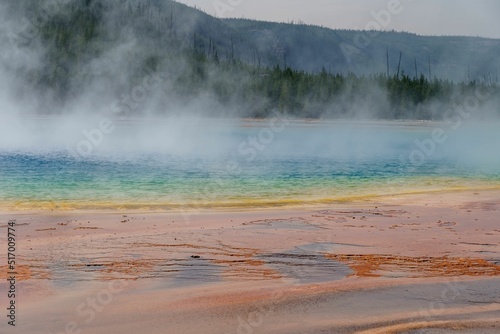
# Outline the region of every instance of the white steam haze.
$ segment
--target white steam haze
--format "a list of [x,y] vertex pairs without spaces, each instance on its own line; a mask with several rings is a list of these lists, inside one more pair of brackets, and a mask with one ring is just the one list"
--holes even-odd
[[[22,40],[29,23],[10,19],[3,7],[0,11],[1,42],[8,47],[2,49],[0,73],[0,149],[7,150],[36,151],[61,151],[70,148],[75,149],[79,142],[87,140],[86,133],[98,143],[92,149],[92,153],[125,149],[126,151],[153,150],[165,152],[180,152],[191,149],[197,150],[196,144],[202,141],[207,144],[216,139],[217,123],[204,119],[202,125],[200,118],[192,115],[201,114],[208,104],[209,97],[202,97],[188,105],[177,105],[177,101],[169,101],[165,104],[160,101],[161,90],[158,86],[148,91],[147,97],[139,103],[136,111],[141,114],[141,121],[136,122],[124,121],[119,113],[114,113],[115,101],[120,100],[122,95],[130,95],[130,79],[136,57],[141,51],[137,44],[137,38],[125,28],[121,32],[120,42],[110,47],[108,51],[88,64],[78,72],[72,83],[79,87],[78,94],[61,105],[52,101],[50,93],[40,97],[23,84],[22,74],[42,64],[45,50],[35,39],[32,43],[36,48],[17,47],[18,40]],[[190,112],[187,117],[175,116],[158,120],[158,116],[152,117],[160,109],[174,109],[179,115],[186,111]],[[114,130],[104,135],[102,140],[94,134],[103,120],[110,120],[114,123],[108,127]],[[172,71],[160,74],[166,79],[173,81],[176,73]],[[174,70],[182,71],[182,59],[178,60]],[[77,81],[90,76],[91,81]],[[111,20],[106,21],[112,26]],[[112,12],[108,17],[112,19]],[[209,145],[215,147],[221,145]]]
[[[259,138],[260,129],[269,127],[269,120],[253,123],[251,127],[242,127],[241,121],[227,120],[228,116],[244,115],[244,107],[235,99],[230,107],[223,107],[208,94],[200,93],[197,98],[188,101],[172,99],[169,91],[175,89],[176,79],[187,65],[183,59],[177,59],[175,64],[162,69],[160,74],[151,73],[149,78],[139,78],[138,83],[150,87],[144,99],[128,108],[131,112],[125,117],[116,111],[116,101],[129,94],[135,87],[129,81],[139,66],[135,61],[141,58],[144,46],[148,44],[125,27],[119,33],[118,43],[109,46],[103,54],[84,65],[71,80],[78,93],[62,103],[55,101],[49,91],[42,95],[26,85],[23,76],[32,69],[42,66],[46,49],[35,39],[30,48],[12,46],[10,38],[23,31],[26,25],[6,15],[0,10],[1,45],[11,45],[1,50],[0,79],[0,150],[28,152],[76,151],[81,141],[95,141],[88,153],[106,155],[116,152],[132,153],[137,152],[223,157],[228,154],[238,154],[244,162],[253,150],[261,156],[305,156],[352,157],[401,156],[406,160],[416,148],[415,139],[426,140],[432,137],[433,128],[444,129],[448,140],[437,144],[433,157],[444,156],[482,166],[491,166],[499,163],[500,133],[498,127],[498,101],[483,100],[481,116],[470,115],[465,117],[452,111],[447,122],[419,124],[415,122],[405,128],[410,135],[396,131],[385,123],[374,123],[373,129],[366,123],[343,121],[338,125],[334,122],[327,122],[313,131],[315,123],[305,125],[294,122],[263,140],[267,143],[254,146],[249,144],[252,138]],[[367,87],[358,103],[346,106],[355,120],[371,119],[389,106],[387,93],[384,87]],[[433,114],[440,114],[444,106],[438,103],[424,106]],[[210,80],[219,80],[221,75],[215,67],[207,72]],[[108,26],[115,26],[113,13],[106,13]],[[325,106],[325,114],[337,106]],[[352,93],[349,86],[344,93],[346,97]],[[102,136],[96,135],[95,129],[101,130]],[[243,81],[248,80],[244,76],[237,79]],[[154,82],[162,82],[157,87]]]

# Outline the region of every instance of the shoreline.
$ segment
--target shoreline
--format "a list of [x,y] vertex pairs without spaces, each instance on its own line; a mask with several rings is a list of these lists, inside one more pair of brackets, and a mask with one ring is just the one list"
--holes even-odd
[[399,192],[387,194],[371,194],[333,198],[322,198],[305,200],[299,199],[284,201],[271,201],[251,204],[250,202],[241,203],[199,204],[186,205],[182,204],[125,204],[121,203],[109,204],[56,204],[52,201],[31,201],[24,205],[14,204],[0,204],[0,213],[34,213],[45,214],[50,212],[95,213],[118,213],[122,212],[143,213],[166,213],[179,214],[221,212],[227,213],[247,211],[251,212],[293,210],[311,210],[320,209],[334,205],[354,205],[374,203],[382,204],[394,201],[394,198],[400,198],[411,201],[415,198],[428,195],[467,194],[480,192],[494,194],[500,191],[500,186],[471,187],[458,187],[447,189],[425,190],[416,190],[409,192]]
[[47,205],[53,202],[42,202],[47,204],[45,205],[36,204],[34,209],[32,205],[39,202],[27,202],[24,206],[32,208],[15,209],[16,205],[0,205],[0,213],[9,213],[13,214],[30,213],[46,214],[51,212],[80,213],[119,213],[123,212],[134,213],[145,213],[184,214],[195,213],[204,214],[216,212],[230,213],[235,212],[247,212],[298,210],[319,210],[333,206],[347,206],[366,205],[373,203],[383,205],[389,203],[399,204],[403,205],[414,202],[415,199],[420,199],[429,195],[434,196],[439,196],[456,195],[460,197],[479,194],[478,193],[495,195],[500,192],[500,186],[492,186],[488,187],[480,187],[432,190],[423,190],[377,195],[363,195],[334,199],[323,199],[303,201],[304,200],[291,200],[294,204],[278,204],[275,202],[270,202],[264,205],[235,203],[232,205],[220,206],[211,204],[199,205],[185,205],[181,204],[175,205],[160,204],[138,205],[119,204],[87,205],[88,208],[74,207],[70,207],[54,204]]
[[[88,333],[134,333],[140,330],[152,333],[174,332],[179,333],[318,333],[326,331],[340,333],[403,333],[421,328],[442,328],[444,334],[451,328],[474,328],[480,333],[492,333],[500,324],[492,320],[500,314],[500,295],[497,288],[500,283],[500,229],[494,215],[500,208],[500,190],[468,191],[404,195],[358,203],[337,203],[312,207],[232,210],[209,210],[192,214],[186,219],[185,213],[128,211],[82,211],[0,212],[0,233],[5,234],[4,220],[17,219],[19,269],[18,280],[20,313],[18,329],[24,333],[61,332],[69,322],[77,323],[76,328]],[[0,265],[0,294],[5,292],[5,268]],[[89,298],[101,301],[90,320]]]

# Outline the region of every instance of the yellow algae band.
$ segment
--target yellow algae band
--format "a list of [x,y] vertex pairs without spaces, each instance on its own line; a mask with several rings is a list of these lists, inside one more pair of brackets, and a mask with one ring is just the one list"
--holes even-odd
[[228,208],[236,209],[255,208],[294,207],[324,205],[335,203],[342,203],[361,202],[381,199],[385,197],[423,194],[430,193],[462,191],[500,190],[500,184],[495,184],[487,185],[483,184],[474,187],[468,186],[459,186],[439,188],[405,189],[396,189],[400,191],[345,195],[347,194],[340,194],[336,196],[320,197],[308,196],[292,198],[288,196],[285,198],[252,198],[226,199],[222,198],[211,200],[189,201],[183,202],[175,201],[157,201],[153,200],[145,201],[137,200],[139,201],[79,201],[75,200],[53,201],[31,200],[33,201],[4,201],[0,202],[0,210],[26,211],[39,210],[45,211],[56,210],[60,211],[79,210],[175,210],[219,209]]

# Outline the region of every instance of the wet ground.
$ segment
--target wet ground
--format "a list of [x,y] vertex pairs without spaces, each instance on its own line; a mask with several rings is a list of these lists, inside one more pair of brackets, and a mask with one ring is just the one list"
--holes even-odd
[[[460,197],[435,195],[421,200],[417,197],[408,204],[361,203],[356,205],[337,204],[327,209],[271,210],[240,212],[212,212],[191,215],[187,221],[185,215],[165,213],[89,213],[83,212],[29,213],[0,213],[0,221],[17,220],[19,303],[22,307],[21,333],[62,332],[67,321],[75,321],[87,333],[134,333],[145,329],[150,333],[163,333],[165,329],[178,333],[481,333],[498,332],[500,315],[500,242],[500,230],[495,212],[500,209],[500,195],[493,193],[484,198],[476,197],[488,206],[469,201],[471,193]],[[126,283],[127,289],[119,293],[88,323],[77,310],[80,305],[107,287],[110,282]],[[0,283],[1,295],[5,294],[6,285]],[[6,271],[2,268],[0,276],[3,280]],[[4,324],[0,324],[0,332],[5,333]],[[0,223],[0,232],[6,229]]]

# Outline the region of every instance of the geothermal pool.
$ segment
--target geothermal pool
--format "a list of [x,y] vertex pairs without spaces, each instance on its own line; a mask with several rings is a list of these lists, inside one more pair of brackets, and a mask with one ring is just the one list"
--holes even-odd
[[[182,122],[173,120],[115,122],[111,132],[100,135],[93,132],[92,123],[68,126],[69,122],[61,122],[46,119],[19,123],[15,130],[4,127],[0,145],[0,207],[12,209],[183,209],[237,207],[266,207],[292,205],[322,204],[339,201],[360,200],[377,196],[448,190],[500,188],[500,135],[495,124],[475,123],[455,129],[445,123],[413,122],[352,122],[342,121],[320,122],[288,121],[241,121],[191,120]],[[17,139],[6,143],[14,135]]]

